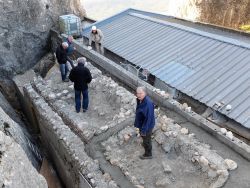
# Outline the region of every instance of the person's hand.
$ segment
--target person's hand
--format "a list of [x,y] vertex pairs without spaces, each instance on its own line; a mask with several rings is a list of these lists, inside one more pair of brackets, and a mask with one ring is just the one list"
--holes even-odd
[[146,135],[145,133],[140,132],[140,136],[143,137],[147,136]]

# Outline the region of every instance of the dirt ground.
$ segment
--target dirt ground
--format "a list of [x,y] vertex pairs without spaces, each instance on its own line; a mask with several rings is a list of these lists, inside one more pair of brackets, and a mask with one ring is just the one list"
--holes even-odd
[[[97,69],[93,69],[91,65],[89,65],[92,69],[92,73],[93,79],[89,87],[89,107],[86,113],[81,112],[76,114],[74,96],[73,82],[63,83],[61,80],[59,71],[57,65],[49,72],[46,78],[47,87],[47,91],[44,91],[44,98],[48,97],[51,105],[55,107],[55,110],[59,111],[60,115],[67,118],[69,122],[73,124],[83,131],[83,136],[87,138],[84,139],[91,139],[94,135],[98,135],[110,128],[114,126],[119,122],[123,121],[130,116],[131,116],[134,109],[130,103],[131,101],[135,103],[135,97],[131,94],[126,89],[121,87],[108,77],[106,76],[102,76],[101,72]],[[122,99],[121,95],[125,95],[130,97],[123,97],[129,99],[129,101]],[[53,95],[52,100],[50,96],[50,95]]]
[[[209,187],[211,181],[203,174],[199,166],[195,165],[191,162],[185,159],[182,153],[174,150],[169,153],[165,153],[165,151],[153,140],[153,154],[154,158],[151,160],[142,160],[138,157],[143,154],[144,150],[141,144],[141,139],[137,137],[134,137],[120,146],[117,137],[116,137],[118,145],[112,145],[112,148],[109,154],[112,162],[112,160],[118,160],[118,165],[124,173],[133,183],[137,184],[142,185],[146,188],[164,187],[175,188],[185,188],[187,187],[192,188]],[[169,171],[164,172],[163,162],[169,166]],[[111,144],[108,140],[105,144]]]

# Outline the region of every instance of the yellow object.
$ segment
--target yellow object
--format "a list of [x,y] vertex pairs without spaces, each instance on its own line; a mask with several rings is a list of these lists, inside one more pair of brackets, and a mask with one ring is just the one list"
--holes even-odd
[[247,32],[250,32],[250,24],[246,25],[242,25],[239,27],[242,31],[243,30]]

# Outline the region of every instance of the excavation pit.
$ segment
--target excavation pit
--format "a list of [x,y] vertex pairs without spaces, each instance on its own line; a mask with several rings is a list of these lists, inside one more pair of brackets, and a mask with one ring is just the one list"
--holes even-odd
[[76,113],[75,107],[73,83],[71,82],[66,83],[62,82],[60,77],[60,73],[57,66],[53,67],[52,69],[44,80],[41,78],[36,79],[33,84],[39,94],[41,94],[54,110],[63,117],[65,121],[69,124],[81,135],[83,139],[87,142],[95,136],[100,134],[117,125],[116,124],[121,122],[132,116],[133,116],[135,107],[135,96],[128,91],[124,88],[120,86],[114,81],[109,77],[102,75],[102,72],[95,68],[90,64],[87,66],[90,68],[93,78],[92,82],[89,86],[89,107],[88,111],[84,113],[81,111],[80,113]]
[[[152,136],[153,152],[153,159],[146,160],[142,160],[138,157],[143,154],[144,150],[142,146],[142,139],[136,135],[135,129],[131,126],[127,127],[115,135],[114,135],[101,144],[104,149],[104,154],[106,159],[111,165],[119,167],[122,172],[133,185],[138,187],[142,186],[146,188],[171,187],[176,187],[180,188],[189,187],[215,187],[218,185],[223,186],[226,181],[227,181],[228,175],[227,167],[223,158],[222,158],[214,151],[212,151],[208,145],[198,142],[192,134],[183,134],[180,129],[176,132],[172,132],[171,128],[178,130],[175,125],[168,125],[169,130],[164,133],[161,129],[157,129]],[[223,170],[223,179],[220,175],[221,170]]]
[[229,176],[229,171],[235,169],[228,165],[234,162],[224,159],[213,150],[211,150],[209,145],[202,143],[187,129],[182,127],[167,116],[165,112],[159,109],[155,110],[157,124],[153,134],[153,152],[154,158],[150,160],[142,160],[138,158],[144,152],[141,143],[141,138],[136,136],[136,131],[133,126],[133,122],[136,102],[135,97],[131,92],[122,87],[111,78],[102,74],[103,73],[89,63],[88,67],[92,73],[93,79],[89,87],[90,104],[87,112],[76,113],[74,105],[74,94],[73,83],[69,82],[65,83],[61,81],[59,69],[57,65],[53,67],[44,80],[39,77],[34,80],[33,87],[46,101],[53,110],[60,115],[66,125],[70,127],[73,132],[79,136],[86,146],[85,151],[93,160],[97,160],[103,173],[103,177],[108,181],[114,182],[114,186],[118,185],[121,187],[143,187],[147,188],[174,187],[202,187],[206,188],[221,187],[225,184]]

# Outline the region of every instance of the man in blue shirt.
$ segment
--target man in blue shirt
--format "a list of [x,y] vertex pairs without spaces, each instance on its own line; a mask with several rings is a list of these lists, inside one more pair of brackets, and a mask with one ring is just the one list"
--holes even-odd
[[73,40],[74,39],[73,36],[70,35],[70,37],[69,35],[66,41],[68,43],[67,54],[67,59],[70,64],[73,70],[74,67],[74,64],[72,58],[74,52],[76,48],[74,47]]
[[136,91],[137,101],[136,114],[134,126],[138,128],[140,130],[140,134],[143,140],[143,146],[145,150],[145,153],[139,158],[143,159],[152,159],[152,143],[151,139],[152,131],[155,125],[154,106],[154,105],[151,99],[147,96],[145,87],[138,87]]

